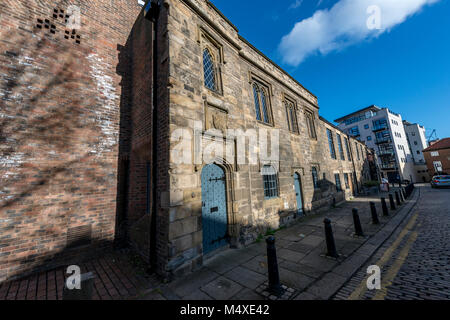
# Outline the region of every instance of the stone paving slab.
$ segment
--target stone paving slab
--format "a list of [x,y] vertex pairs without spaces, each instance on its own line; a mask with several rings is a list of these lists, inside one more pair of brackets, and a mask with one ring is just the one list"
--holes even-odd
[[[339,289],[368,259],[404,218],[416,200],[414,196],[387,218],[380,216],[380,225],[372,225],[369,202],[372,201],[376,203],[378,214],[382,212],[379,198],[364,196],[342,204],[337,207],[316,216],[308,216],[300,219],[298,223],[275,234],[280,277],[282,284],[294,289],[296,293],[295,299],[313,300],[320,299],[327,299]],[[255,292],[267,279],[267,264],[266,247],[264,242],[259,242],[242,249],[228,250],[220,253],[205,263],[203,268],[177,282],[167,285],[185,299],[202,300],[208,298],[226,300],[240,300],[245,299],[254,300],[270,298]],[[323,225],[324,216],[331,219],[337,248],[341,254],[338,259],[326,258],[326,246]],[[366,238],[354,237],[352,213],[351,208],[358,208]],[[184,289],[180,293],[179,285]],[[205,272],[208,276],[200,277]]]
[[[396,229],[398,225],[402,222],[417,200],[418,196],[416,191],[406,204],[400,207],[387,218],[380,217],[381,225],[373,225],[371,219],[369,201],[375,201],[379,215],[382,211],[379,198],[365,196],[356,198],[315,216],[307,216],[299,219],[297,223],[290,227],[279,231],[275,234],[281,282],[296,290],[295,299],[313,300],[318,299],[328,299],[377,249]],[[159,300],[166,299],[205,300],[214,299],[237,300],[252,300],[265,299],[254,290],[267,280],[267,266],[266,245],[263,241],[241,249],[227,250],[206,261],[201,269],[185,277],[166,284],[158,283],[154,278],[145,278],[137,273],[136,269],[120,255],[105,256],[83,263],[82,268],[83,272],[93,271],[97,275],[94,284],[94,299],[144,299]],[[65,276],[63,269],[57,269],[15,281],[0,284],[0,299],[61,299]],[[326,249],[323,225],[324,216],[331,219],[337,247],[341,256],[338,261],[325,257]],[[351,208],[358,208],[366,238],[353,238],[353,223],[351,215]]]

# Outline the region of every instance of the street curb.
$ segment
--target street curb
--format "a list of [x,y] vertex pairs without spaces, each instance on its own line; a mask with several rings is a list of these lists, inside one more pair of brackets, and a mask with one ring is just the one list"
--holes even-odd
[[323,300],[328,300],[334,296],[358,271],[363,266],[370,260],[378,249],[397,231],[401,224],[411,216],[414,209],[420,198],[420,188],[415,188],[411,198],[406,201],[406,202],[393,218],[388,222],[374,235],[363,244],[352,254],[341,263],[331,270],[301,293],[294,297],[295,300],[302,300],[303,297],[306,300],[318,299]]

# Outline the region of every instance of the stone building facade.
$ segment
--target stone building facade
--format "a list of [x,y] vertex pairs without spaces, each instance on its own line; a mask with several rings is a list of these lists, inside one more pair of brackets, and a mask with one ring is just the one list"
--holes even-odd
[[[169,276],[186,273],[198,267],[210,255],[209,251],[221,246],[239,247],[250,243],[269,229],[276,229],[303,214],[309,214],[326,209],[361,189],[362,181],[370,179],[367,156],[370,151],[364,144],[348,136],[320,116],[317,98],[294,79],[240,36],[237,29],[208,1],[164,1],[158,16],[165,20],[163,27],[156,21],[156,28],[163,37],[156,40],[159,48],[165,48],[158,73],[167,75],[167,86],[159,87],[165,99],[158,107],[164,122],[158,123],[165,128],[164,137],[170,136],[168,162],[163,164],[165,176],[159,180],[157,211],[158,228],[164,225],[164,239],[157,239],[156,254],[160,262],[158,272]],[[240,135],[234,136],[225,134],[231,129],[277,132],[279,136],[279,159],[275,161],[260,159],[256,164],[236,162],[236,158],[210,157],[209,161],[195,161],[195,146],[209,144],[216,134],[227,136],[220,141],[235,151],[243,143]],[[264,178],[261,173],[268,164],[277,171],[275,197],[267,188],[271,178]],[[213,187],[214,179],[221,179],[226,188]],[[194,150],[186,156],[190,161],[180,162],[185,150]],[[333,140],[334,156],[330,153],[329,133]],[[180,136],[193,138],[180,142]],[[196,138],[199,132],[203,138],[199,143]],[[208,198],[220,198],[210,204]],[[340,184],[342,191],[337,191],[336,184]],[[296,179],[301,186],[296,191]],[[210,218],[213,211],[218,217]],[[208,180],[208,173],[214,178]]]
[[[207,0],[171,0],[149,3],[143,9],[134,1],[88,0],[68,1],[6,1],[0,6],[1,99],[0,230],[0,281],[21,276],[33,271],[79,260],[82,255],[118,243],[128,244],[143,256],[160,275],[169,278],[193,271],[219,249],[245,246],[267,231],[294,222],[299,216],[325,210],[359,192],[363,182],[370,179],[370,151],[364,144],[342,132],[319,115],[318,98],[240,36],[237,29]],[[72,21],[75,8],[71,4],[80,9],[81,28],[68,29],[67,20]],[[260,137],[268,137],[266,147]]]

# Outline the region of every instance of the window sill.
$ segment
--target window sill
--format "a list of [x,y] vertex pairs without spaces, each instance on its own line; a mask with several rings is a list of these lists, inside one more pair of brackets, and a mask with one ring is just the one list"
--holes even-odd
[[259,120],[257,120],[258,123],[266,126],[274,128],[275,126],[271,123],[267,123],[263,121]]
[[212,93],[218,96],[223,97],[223,92],[221,91],[213,90],[209,88],[204,85],[204,88],[207,89],[208,92],[211,93]]

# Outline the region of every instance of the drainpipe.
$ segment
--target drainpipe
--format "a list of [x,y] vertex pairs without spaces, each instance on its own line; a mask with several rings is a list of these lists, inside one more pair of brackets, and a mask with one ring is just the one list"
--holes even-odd
[[149,236],[150,238],[150,250],[149,254],[150,262],[150,269],[153,273],[157,271],[157,256],[156,247],[157,235],[156,237],[157,230],[156,226],[158,221],[157,218],[157,181],[158,181],[157,177],[158,167],[156,155],[157,153],[158,129],[159,127],[157,119],[158,111],[158,87],[157,83],[158,75],[158,33],[160,5],[161,5],[159,0],[148,0],[145,5],[145,9],[144,14],[146,19],[150,20],[153,24],[153,39],[152,50],[153,72],[152,95],[153,104],[152,111],[152,135],[151,139],[152,149],[152,171],[151,169],[152,177],[152,202],[151,223]]

